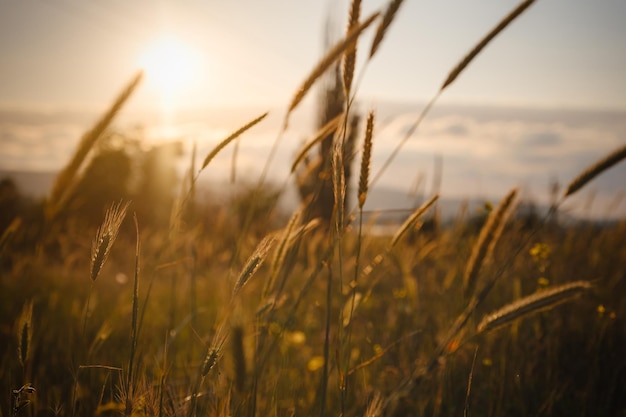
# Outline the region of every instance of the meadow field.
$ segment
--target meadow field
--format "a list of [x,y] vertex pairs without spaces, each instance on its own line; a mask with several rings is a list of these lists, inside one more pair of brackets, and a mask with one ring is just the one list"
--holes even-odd
[[553,416],[626,416],[626,247],[626,221],[620,218],[602,222],[564,217],[563,204],[626,157],[626,145],[607,154],[559,188],[555,183],[548,212],[522,210],[517,187],[476,211],[462,208],[452,221],[439,218],[437,186],[419,205],[380,232],[379,212],[363,210],[369,193],[439,98],[481,51],[534,2],[524,0],[462,58],[381,169],[370,173],[372,149],[376,148],[376,111],[360,116],[352,106],[358,95],[355,59],[357,40],[366,29],[375,32],[371,46],[359,44],[358,52],[374,57],[403,2],[394,0],[380,13],[360,17],[360,1],[352,3],[345,37],[333,45],[306,77],[285,111],[283,134],[292,113],[316,84],[326,83],[320,129],[294,157],[290,181],[296,184],[302,204],[292,212],[281,211],[278,201],[288,185],[266,182],[266,173],[233,191],[226,202],[214,203],[198,183],[217,155],[227,147],[237,149],[238,140],[267,116],[261,113],[228,136],[207,155],[194,155],[183,178],[157,164],[160,148],[148,149],[130,136],[111,130],[112,122],[141,83],[143,73],[136,74],[101,118],[85,133],[44,200],[25,200],[9,180],[2,181],[0,216],[0,416],[365,416]]

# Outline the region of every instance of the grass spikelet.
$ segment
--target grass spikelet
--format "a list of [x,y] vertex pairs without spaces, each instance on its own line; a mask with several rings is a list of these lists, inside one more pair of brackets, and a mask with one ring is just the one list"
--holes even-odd
[[344,165],[343,142],[342,138],[340,136],[336,136],[333,143],[332,166],[333,189],[337,230],[340,234],[343,227],[346,187]]
[[626,157],[626,144],[611,153],[594,164],[588,167],[582,172],[572,181],[570,183],[565,192],[564,197],[565,198],[573,194],[602,172],[608,169],[622,160]]
[[265,260],[269,251],[273,245],[276,239],[273,235],[268,235],[260,242],[253,253],[247,261],[235,284],[233,291],[233,295],[234,297],[256,272]]
[[209,372],[213,369],[221,357],[223,352],[223,348],[227,338],[223,331],[224,330],[222,326],[220,326],[217,331],[212,344],[208,345],[200,370],[200,376],[203,378],[207,376]]
[[77,173],[89,152],[123,106],[140,82],[143,76],[143,72],[139,71],[131,81],[118,96],[106,113],[100,118],[92,128],[83,135],[75,151],[70,160],[56,178],[49,196],[47,210],[49,216],[52,217],[56,214],[62,201],[66,195],[68,190],[72,189],[72,184]]
[[242,134],[249,129],[264,119],[268,115],[268,111],[260,116],[243,126],[223,140],[206,156],[201,167],[200,171],[202,171],[221,150],[231,142]]
[[[357,48],[355,47],[349,50],[344,54],[343,67],[343,74],[344,92],[346,97],[350,97],[349,96],[354,75]],[[349,34],[358,24],[361,8],[361,0],[352,0],[349,15],[349,20],[347,28],[347,34]]]
[[535,0],[526,0],[521,3],[503,19],[465,56],[449,74],[442,86],[440,90],[444,90],[449,85],[453,83],[462,72],[470,63],[488,44],[492,40],[514,20],[526,10],[529,6],[533,4]]
[[18,343],[18,356],[20,364],[25,368],[31,348],[32,330],[32,320],[33,302],[30,300],[24,304],[22,311],[18,319],[17,333]]
[[312,148],[321,141],[336,131],[341,122],[343,118],[344,113],[342,112],[319,129],[313,138],[303,146],[294,159],[291,168],[291,172],[293,173]]
[[403,2],[403,0],[392,0],[389,4],[385,12],[382,20],[378,27],[371,47],[370,54],[369,58],[371,59],[374,55],[378,49],[388,29],[396,15],[399,9]]
[[576,296],[592,288],[592,285],[586,281],[577,281],[538,292],[507,305],[500,309],[484,317],[478,325],[477,330],[480,333],[508,324],[521,317],[551,308]]
[[506,221],[508,212],[517,194],[517,188],[514,188],[501,202],[497,208],[491,212],[488,218],[482,228],[477,241],[474,245],[464,273],[463,282],[465,295],[468,296],[472,293],[476,285],[478,275],[481,267],[484,262],[491,254],[501,234]]
[[396,233],[393,237],[389,245],[390,248],[394,247],[402,237],[415,223],[419,219],[438,199],[438,195],[435,195],[429,200],[416,210],[413,213],[403,224]]
[[358,193],[358,204],[360,209],[362,210],[366,200],[368,190],[368,186],[371,158],[372,142],[374,123],[374,112],[370,111],[367,119],[365,136],[363,148],[363,152],[361,162],[359,182]]
[[288,119],[290,114],[298,105],[306,95],[317,79],[321,77],[329,67],[347,51],[353,48],[362,32],[373,23],[376,18],[378,17],[379,13],[374,13],[367,19],[358,25],[346,35],[346,37],[334,45],[318,63],[314,68],[309,75],[298,89],[291,102],[288,108],[287,114],[285,116],[284,127],[286,128],[288,124]]
[[96,280],[109,254],[111,248],[118,234],[120,226],[124,219],[130,202],[124,203],[120,202],[116,204],[114,203],[106,212],[104,221],[98,230],[92,247],[90,276],[93,282]]

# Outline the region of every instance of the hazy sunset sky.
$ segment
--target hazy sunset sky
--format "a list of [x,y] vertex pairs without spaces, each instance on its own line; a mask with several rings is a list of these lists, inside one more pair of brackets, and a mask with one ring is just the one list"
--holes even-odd
[[[343,36],[350,1],[317,0],[235,0],[231,1],[169,0],[16,0],[0,2],[0,171],[56,171],[64,165],[80,137],[140,68],[146,68],[146,77],[116,122],[123,127],[142,125],[145,138],[156,141],[183,138],[186,162],[194,142],[198,144],[198,155],[205,155],[227,134],[268,109],[271,115],[246,135],[239,153],[238,169],[245,176],[258,176],[280,128],[283,114],[294,93],[322,55],[324,29],[328,16],[332,16],[337,39]],[[626,128],[626,0],[539,0],[494,40],[441,96],[436,106],[382,178],[379,185],[408,191],[421,177],[426,185],[433,170],[433,156],[441,156],[444,162],[442,192],[447,195],[501,197],[513,186],[521,186],[530,197],[546,202],[550,181],[565,183],[591,163],[624,144]],[[374,171],[380,167],[425,103],[435,94],[453,66],[519,2],[515,0],[405,0],[377,55],[367,67],[357,97],[361,112],[373,107],[378,114],[373,160]],[[285,181],[294,152],[313,130],[313,93],[295,113],[272,166],[274,181]],[[625,195],[626,163],[601,176],[590,188],[601,214]],[[209,178],[227,177],[232,159],[227,151],[213,162]],[[375,27],[371,27],[360,40],[357,76],[362,72]],[[363,0],[362,18],[386,7],[387,1]]]
[[[265,105],[284,105],[321,55],[324,23],[328,15],[333,14],[339,35],[343,34],[349,2],[317,0],[155,1],[139,0],[125,1],[34,0],[0,2],[0,106],[26,108],[103,108],[142,64],[142,59],[159,39],[172,39],[188,66],[174,94],[169,97],[176,107],[198,108],[218,106]],[[622,0],[540,0],[498,37],[442,97],[442,102],[561,107],[626,108],[626,3]],[[406,0],[380,51],[368,68],[359,95],[367,100],[424,101],[431,97],[457,61],[518,2],[513,0]],[[132,108],[153,109],[164,94],[150,77],[133,100]],[[364,0],[362,16],[384,8],[387,1]],[[362,57],[369,47],[373,28],[359,45]],[[174,54],[167,60],[177,60],[181,56]]]

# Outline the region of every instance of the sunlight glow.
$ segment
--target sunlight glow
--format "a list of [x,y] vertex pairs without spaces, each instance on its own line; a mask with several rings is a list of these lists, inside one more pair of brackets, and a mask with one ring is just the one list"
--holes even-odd
[[173,36],[162,36],[150,45],[141,57],[140,64],[146,73],[147,83],[160,98],[162,110],[169,114],[181,103],[178,102],[183,95],[190,90],[197,78],[200,64],[198,55],[186,44]]

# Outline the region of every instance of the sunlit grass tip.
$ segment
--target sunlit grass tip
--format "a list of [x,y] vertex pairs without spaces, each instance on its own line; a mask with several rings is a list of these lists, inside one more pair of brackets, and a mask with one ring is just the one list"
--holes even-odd
[[96,280],[108,256],[114,242],[117,237],[121,225],[125,217],[130,202],[123,203],[119,202],[112,205],[106,212],[104,221],[98,230],[92,246],[91,261],[91,267],[90,276],[93,282]]
[[500,309],[484,317],[478,325],[477,330],[480,333],[508,324],[521,317],[551,308],[576,296],[591,289],[592,285],[586,281],[577,281],[538,292],[507,305]]

